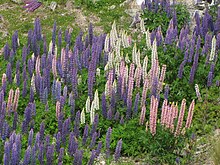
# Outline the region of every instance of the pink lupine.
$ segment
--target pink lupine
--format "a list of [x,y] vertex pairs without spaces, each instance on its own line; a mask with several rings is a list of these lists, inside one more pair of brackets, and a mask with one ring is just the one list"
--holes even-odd
[[184,127],[189,128],[191,126],[193,114],[194,109],[195,105],[195,101],[193,100],[190,105],[187,119],[186,124],[186,126]]
[[142,93],[141,106],[141,108],[144,104],[145,105],[146,98],[147,92],[147,91],[149,88],[149,80],[150,79],[146,78],[144,84]]
[[137,67],[135,73],[135,79],[136,83],[135,84],[137,88],[140,88],[140,84],[141,80],[142,71],[141,67]]
[[18,104],[20,93],[20,91],[18,87],[15,92],[14,100],[13,105],[13,111],[16,112],[17,110]]
[[139,123],[141,125],[145,124],[144,123],[146,111],[146,108],[144,104],[142,107]]
[[129,77],[135,78],[134,77],[135,66],[134,63],[132,63],[130,64]]
[[164,125],[165,123],[165,117],[167,109],[167,104],[168,102],[166,98],[163,102],[161,116],[161,125]]
[[150,131],[153,136],[156,134],[156,128],[157,116],[158,106],[158,102],[157,98],[156,98],[153,96],[151,96],[151,100],[150,111]]
[[56,114],[57,120],[59,118],[61,111],[60,102],[58,100],[56,103]]
[[176,126],[175,136],[178,136],[180,133],[182,126],[184,115],[185,111],[186,101],[187,100],[183,99],[181,105],[180,111],[178,119],[177,128]]
[[52,72],[55,79],[57,76],[57,68],[56,70],[57,64],[56,66],[57,62],[56,56],[53,56],[52,65]]
[[162,91],[162,88],[165,76],[166,70],[166,65],[163,65],[162,68],[159,81],[159,91]]
[[10,89],[8,99],[7,106],[7,110],[10,111],[12,107],[12,103],[14,94],[14,90],[12,89]]
[[35,71],[36,71],[36,75],[40,75],[40,57],[38,56],[36,60]]

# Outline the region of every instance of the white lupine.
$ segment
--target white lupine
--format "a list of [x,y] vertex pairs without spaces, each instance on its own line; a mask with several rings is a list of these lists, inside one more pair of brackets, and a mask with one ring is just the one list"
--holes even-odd
[[81,113],[80,118],[81,124],[85,124],[85,114],[84,107]]
[[198,84],[195,84],[195,89],[197,97],[200,103],[202,100],[202,98],[200,93]]
[[125,57],[125,61],[127,64],[130,63],[130,58],[129,60],[128,52]]
[[135,42],[132,52],[132,62],[135,63],[136,55],[137,51],[137,47]]
[[100,77],[100,69],[98,67],[96,70],[96,76]]
[[141,66],[140,59],[140,50],[138,50],[136,54],[136,64],[137,66]]
[[116,79],[115,79],[112,86],[114,91],[115,91],[116,94],[117,91],[117,83]]
[[48,52],[52,53],[52,50],[53,44],[51,39],[49,46],[49,51]]
[[37,76],[38,75],[40,75],[40,57],[38,56],[36,60],[35,68]]
[[154,61],[154,60],[158,59],[157,48],[157,46],[156,37],[153,42],[152,50],[151,59],[153,63]]
[[216,51],[216,40],[215,35],[212,39],[212,46],[210,55],[209,60],[209,61],[213,61],[215,57]]
[[109,34],[108,33],[105,39],[104,50],[105,52],[109,52],[109,42],[110,42],[109,38]]
[[78,79],[77,82],[79,86],[82,82],[82,78],[81,75],[78,75]]
[[143,34],[145,31],[146,31],[144,23],[144,20],[142,18],[140,21],[140,29]]
[[34,52],[31,57],[32,59],[33,62],[35,59],[35,57]]
[[35,77],[34,72],[31,79],[31,86],[33,90],[34,93],[36,93],[35,81]]
[[86,113],[89,113],[90,111],[90,98],[89,95],[86,101]]
[[94,121],[95,111],[94,104],[95,104],[93,100],[92,102],[90,114],[90,122],[92,125]]
[[145,32],[146,38],[146,45],[148,49],[151,49],[152,47],[151,42],[149,29]]
[[147,75],[147,71],[148,61],[148,56],[146,55],[144,59],[143,66],[143,79],[144,81]]
[[94,106],[95,110],[99,110],[99,103],[98,90],[96,89],[94,98],[93,103],[94,101]]
[[126,64],[125,71],[125,75],[124,73],[125,79],[125,84],[129,83],[128,82],[128,66]]
[[108,96],[109,94],[108,81],[107,81],[105,85],[105,95]]
[[16,85],[17,79],[17,77],[15,73],[14,79],[15,80],[13,80]]
[[121,59],[120,54],[121,40],[120,38],[119,38],[116,43],[115,52],[115,62],[120,62]]

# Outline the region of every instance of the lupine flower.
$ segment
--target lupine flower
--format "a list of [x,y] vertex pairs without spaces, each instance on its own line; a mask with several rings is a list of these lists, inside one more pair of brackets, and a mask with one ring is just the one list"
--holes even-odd
[[111,139],[112,129],[109,127],[106,134],[106,157],[108,158],[110,155],[110,147]]
[[76,137],[75,137],[73,132],[71,132],[70,135],[69,142],[68,151],[71,156],[75,153],[78,148],[78,145]]
[[29,133],[28,140],[28,146],[32,146],[33,138],[33,129],[31,129]]
[[209,57],[209,61],[213,61],[215,57],[216,47],[216,40],[215,35],[212,39],[212,43],[210,56]]
[[77,149],[76,153],[74,155],[74,160],[73,164],[76,165],[74,164],[78,165],[82,165],[83,151],[84,150],[79,150]]
[[79,131],[80,123],[80,111],[77,111],[74,124],[74,133],[76,137],[78,137],[80,133]]
[[92,128],[90,134],[91,138],[92,137],[94,133],[95,133],[99,122],[99,117],[97,113],[94,118],[94,123],[93,121]]
[[29,145],[25,153],[24,158],[23,165],[28,165],[30,163],[31,155],[31,148]]
[[200,103],[202,101],[201,94],[200,93],[198,84],[195,84],[195,89],[197,97]]
[[7,106],[7,110],[10,114],[10,112],[12,108],[13,104],[12,105],[14,94],[14,90],[12,89],[10,89],[8,99]]
[[19,158],[17,145],[15,142],[13,145],[11,159],[11,165],[17,165],[19,162]]
[[17,111],[18,103],[19,98],[20,94],[20,91],[18,87],[15,92],[15,95],[13,105],[13,110],[14,112]]
[[120,139],[117,144],[114,155],[115,161],[118,161],[120,157],[122,146],[122,139]]
[[64,154],[64,148],[60,148],[59,153],[58,160],[58,164],[60,165],[60,162],[62,165],[62,161]]
[[81,124],[85,124],[85,114],[84,107],[81,113],[80,118]]
[[53,163],[54,147],[55,146],[51,145],[49,146],[48,146],[46,154],[47,161],[47,165],[52,165]]
[[178,121],[175,133],[175,136],[178,136],[180,133],[182,126],[184,115],[185,111],[186,101],[187,100],[183,99],[181,104],[181,108],[179,114]]
[[156,96],[151,96],[150,112],[150,131],[153,136],[156,134],[156,128],[157,116],[158,106],[158,102],[157,98],[154,97]]
[[91,142],[90,143],[89,148],[93,148],[95,145],[97,137],[97,132],[94,132],[92,136]]
[[92,150],[90,158],[88,162],[88,165],[92,165],[96,157],[96,150]]
[[139,123],[141,125],[145,124],[144,123],[145,118],[146,108],[144,104],[141,111],[141,113]]
[[7,42],[4,47],[4,59],[7,60],[9,59],[10,53],[10,48]]
[[42,4],[42,3],[37,0],[24,0],[25,6],[22,7],[26,9],[27,9],[28,12],[32,12],[39,8]]
[[83,135],[82,140],[82,145],[84,146],[86,143],[86,141],[88,137],[89,127],[87,123],[86,126],[85,126]]
[[191,125],[193,114],[195,103],[194,99],[191,103],[189,108],[188,115],[185,128],[189,128]]

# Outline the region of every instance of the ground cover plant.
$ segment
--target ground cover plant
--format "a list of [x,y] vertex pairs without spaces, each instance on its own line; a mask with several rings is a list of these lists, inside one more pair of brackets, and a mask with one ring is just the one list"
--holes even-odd
[[[3,54],[0,58],[2,79],[0,97],[0,133],[1,137],[0,150],[0,156],[1,164],[90,164],[99,163],[104,160],[107,164],[121,164],[120,156],[138,159],[147,164],[189,164],[192,160],[196,143],[195,136],[206,134],[219,127],[219,73],[219,33],[218,24],[219,14],[212,26],[208,26],[212,20],[208,10],[202,19],[196,14],[196,26],[193,32],[190,32],[186,19],[188,15],[183,6],[170,6],[168,0],[163,3],[146,1],[142,6],[144,13],[140,22],[140,30],[137,36],[117,27],[115,21],[111,27],[105,28],[106,32],[96,35],[92,24],[89,25],[88,31],[83,30],[72,31],[71,29],[59,28],[59,21],[52,24],[52,34],[45,33],[41,20],[37,17],[27,31],[28,35],[20,40],[19,31],[15,31],[8,42],[4,44]],[[102,7],[100,2],[93,4],[91,11]],[[157,13],[154,19],[149,20],[148,13]],[[78,0],[86,9],[88,4]],[[166,27],[160,22],[165,20]],[[153,20],[159,20],[157,25]]]

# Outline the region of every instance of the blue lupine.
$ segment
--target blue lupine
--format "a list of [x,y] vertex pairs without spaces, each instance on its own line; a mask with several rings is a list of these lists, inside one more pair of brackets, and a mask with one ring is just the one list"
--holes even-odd
[[92,45],[93,37],[93,27],[91,23],[90,22],[89,28],[88,32],[89,30],[89,44]]
[[114,119],[115,121],[119,121],[120,115],[121,114],[117,111],[115,114]]
[[92,137],[94,133],[95,133],[99,122],[99,117],[97,113],[94,118],[94,120],[90,134],[91,138]]
[[108,120],[112,120],[113,116],[113,113],[111,108],[110,107],[107,113],[107,118]]
[[74,124],[74,134],[77,138],[79,136],[80,132],[79,133],[80,121],[80,113],[81,115],[80,111],[77,111]]
[[84,150],[77,150],[75,154],[74,155],[74,160],[73,164],[76,165],[82,165],[83,151]]
[[64,148],[60,148],[59,153],[58,160],[58,164],[61,163],[64,155]]
[[137,92],[135,99],[133,113],[133,115],[137,115],[138,111],[138,107],[140,96],[139,92],[138,94]]
[[209,72],[208,76],[207,85],[208,87],[212,86],[213,77],[214,77],[213,73],[211,72]]
[[60,81],[57,81],[56,84],[56,100],[59,101],[60,100],[61,92],[61,85]]
[[40,127],[40,140],[42,141],[44,138],[45,125],[44,122],[41,122]]
[[13,145],[11,157],[11,165],[15,165],[19,164],[19,157],[17,149],[17,146],[15,142]]
[[102,147],[102,142],[99,142],[96,149],[96,157],[98,157],[100,155]]
[[31,159],[30,163],[31,165],[35,165],[36,163],[36,148],[37,147],[33,146],[31,152]]
[[96,150],[92,150],[90,158],[88,162],[88,165],[93,165],[93,163],[96,157]]
[[15,130],[16,130],[17,126],[18,119],[18,115],[17,112],[14,112],[14,116],[12,129]]
[[45,151],[43,143],[40,143],[39,148],[38,157],[38,161],[39,159],[40,164],[44,164],[44,151],[45,153],[44,149]]
[[32,146],[33,138],[33,129],[31,129],[29,133],[28,142],[28,146]]
[[60,150],[61,144],[61,133],[59,131],[56,136],[56,146],[55,146],[57,154]]
[[4,154],[3,161],[4,165],[9,165],[10,163],[10,148],[9,143],[7,140],[4,145]]

